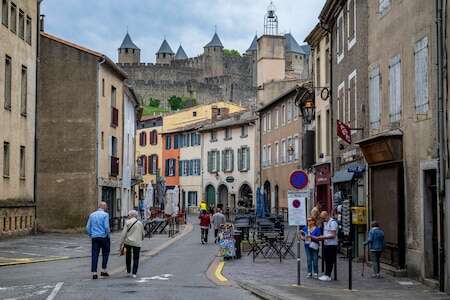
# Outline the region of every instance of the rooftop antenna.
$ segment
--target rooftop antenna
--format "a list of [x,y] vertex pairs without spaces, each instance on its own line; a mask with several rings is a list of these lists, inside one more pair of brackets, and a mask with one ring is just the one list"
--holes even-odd
[[276,11],[276,7],[274,5],[272,1],[271,1],[267,9],[264,20],[264,34],[267,35],[278,35],[278,18],[275,11]]

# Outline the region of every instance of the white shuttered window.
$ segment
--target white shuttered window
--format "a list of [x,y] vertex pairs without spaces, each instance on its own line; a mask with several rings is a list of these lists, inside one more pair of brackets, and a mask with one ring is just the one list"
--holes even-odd
[[416,113],[425,113],[429,110],[428,93],[428,41],[427,36],[416,42],[414,54],[415,54],[415,105]]
[[398,122],[401,117],[401,60],[399,54],[390,60],[389,69],[389,110],[390,122]]
[[377,66],[373,67],[370,72],[369,81],[369,108],[370,126],[372,129],[376,129],[380,127],[380,112],[381,114],[380,105],[380,72],[378,64]]

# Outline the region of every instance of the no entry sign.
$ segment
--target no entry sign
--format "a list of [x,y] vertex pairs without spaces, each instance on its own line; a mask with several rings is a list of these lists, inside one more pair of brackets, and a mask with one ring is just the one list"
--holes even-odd
[[308,185],[308,176],[306,172],[302,170],[297,170],[293,172],[292,172],[290,176],[290,182],[293,187],[300,190],[304,188]]

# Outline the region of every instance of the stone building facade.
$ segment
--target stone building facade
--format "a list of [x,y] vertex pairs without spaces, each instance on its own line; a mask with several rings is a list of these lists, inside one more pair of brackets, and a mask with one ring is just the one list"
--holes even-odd
[[42,230],[63,230],[84,227],[87,218],[102,200],[108,203],[111,224],[113,229],[119,226],[119,221],[122,216],[122,207],[127,205],[122,202],[121,195],[123,171],[120,165],[123,159],[124,97],[126,92],[125,79],[127,75],[105,55],[41,32],[41,58],[39,72],[39,92],[37,134],[37,180],[38,224]]
[[37,50],[38,40],[37,36],[39,19],[39,1],[2,1],[0,9],[0,148],[0,237],[31,233],[35,227],[35,150],[35,140],[37,65]]

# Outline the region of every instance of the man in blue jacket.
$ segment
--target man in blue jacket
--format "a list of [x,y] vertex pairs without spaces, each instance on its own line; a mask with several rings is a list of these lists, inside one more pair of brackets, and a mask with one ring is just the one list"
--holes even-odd
[[373,269],[374,273],[373,277],[377,278],[381,278],[380,271],[380,259],[381,255],[384,250],[385,246],[384,232],[379,226],[378,222],[374,221],[371,224],[371,228],[368,235],[368,238],[364,245],[369,245],[369,250],[371,254],[373,262]]
[[102,272],[99,274],[104,277],[108,277],[107,266],[110,250],[110,237],[109,214],[105,211],[107,210],[107,206],[106,202],[99,202],[98,210],[90,214],[86,227],[87,232],[89,236],[92,240],[92,250],[91,271],[94,279],[98,279],[97,270],[98,261],[100,250],[101,248],[102,254]]

